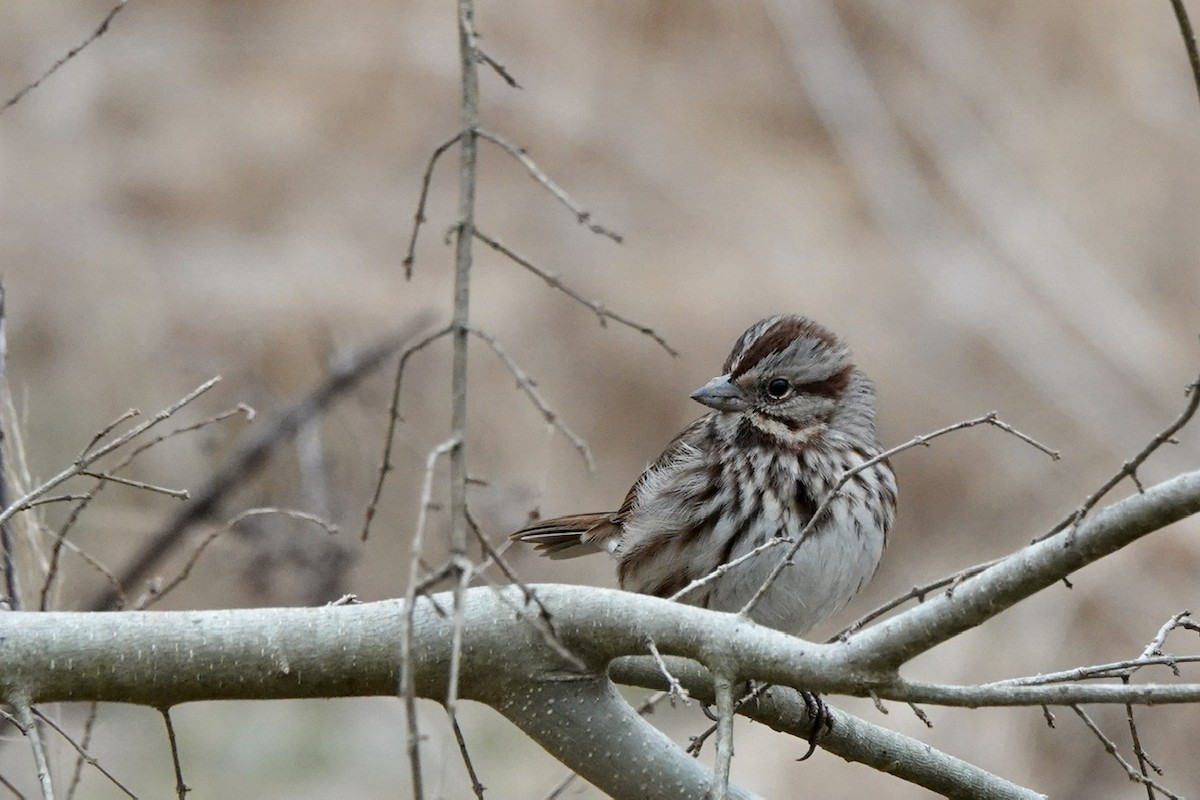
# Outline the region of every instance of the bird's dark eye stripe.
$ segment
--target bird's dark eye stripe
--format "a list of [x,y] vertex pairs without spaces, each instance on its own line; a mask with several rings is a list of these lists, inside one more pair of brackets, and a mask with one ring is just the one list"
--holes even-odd
[[835,397],[841,395],[850,381],[851,369],[847,368],[824,380],[798,385],[795,390],[800,393],[829,397]]

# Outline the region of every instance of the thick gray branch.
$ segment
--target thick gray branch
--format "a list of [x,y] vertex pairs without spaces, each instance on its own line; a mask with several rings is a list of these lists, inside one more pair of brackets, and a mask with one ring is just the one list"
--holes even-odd
[[[523,601],[520,589],[473,589],[465,593],[460,695],[495,707],[567,764],[616,797],[637,795],[629,781],[644,787],[647,773],[657,777],[656,796],[696,797],[710,775],[642,719],[637,718],[602,675],[614,656],[644,654],[644,635],[651,634],[663,653],[721,660],[747,675],[759,675],[778,683],[862,693],[865,689],[852,683],[836,655],[846,645],[817,645],[748,623],[731,614],[719,614],[638,595],[586,587],[539,586],[536,592],[552,614],[559,641],[584,661],[584,672],[570,666],[529,618],[517,615]],[[37,702],[90,701],[132,702],[161,708],[193,700],[395,695],[398,678],[402,602],[390,601],[357,606],[182,612],[66,613],[10,613],[0,615],[0,695]],[[418,600],[414,618],[413,677],[417,695],[441,700],[451,653],[452,620],[436,610],[450,608],[450,595]],[[862,753],[897,753],[896,736],[840,714],[841,732],[859,739],[854,748],[835,750],[844,757],[876,764]],[[950,758],[913,741],[906,749],[922,755],[910,765],[889,768],[903,778],[937,790],[960,762],[926,763]],[[626,768],[608,771],[595,759],[599,744]],[[996,779],[966,764],[973,781]],[[658,685],[662,675],[653,669],[643,684]],[[794,730],[799,718],[794,713],[784,730]]]
[[1148,534],[1200,511],[1200,471],[1185,473],[1107,507],[1078,525],[1012,554],[954,588],[952,593],[940,593],[921,605],[874,626],[849,639],[849,658],[865,667],[892,668],[981,623],[1022,600]]

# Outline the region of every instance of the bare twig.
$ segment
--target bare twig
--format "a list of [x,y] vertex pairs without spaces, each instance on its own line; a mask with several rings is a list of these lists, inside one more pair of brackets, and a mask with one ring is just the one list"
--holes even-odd
[[594,233],[605,237],[619,244],[623,242],[623,236],[593,221],[591,213],[577,203],[530,157],[525,149],[518,146],[499,134],[486,129],[481,129],[477,132],[479,137],[490,141],[505,150],[527,170],[533,179],[548,191],[565,207],[574,215],[578,223],[585,226]]
[[1145,490],[1136,479],[1136,471],[1149,457],[1163,445],[1173,441],[1173,436],[1190,421],[1200,406],[1200,378],[1187,387],[1185,394],[1188,398],[1188,402],[1178,418],[1151,439],[1149,443],[1131,459],[1125,462],[1119,470],[1085,500],[1082,505],[1060,522],[1047,533],[1034,539],[1033,542],[1040,542],[1070,527],[1077,526],[1096,504],[1126,477],[1134,479],[1140,493]]
[[954,586],[996,564],[1000,559],[993,560],[974,565],[947,576],[935,580],[923,585],[914,587],[907,592],[877,607],[831,637],[830,641],[844,640],[850,635],[892,610],[913,600],[921,602],[932,592],[948,586],[947,595],[952,594]]
[[589,472],[594,472],[595,465],[591,451],[586,441],[566,425],[537,389],[536,385],[505,349],[500,344],[494,336],[480,329],[472,327],[469,332],[485,342],[514,377],[518,388],[524,392],[549,424],[561,432],[572,444],[579,453]]
[[437,162],[445,152],[462,138],[463,134],[459,133],[434,149],[423,176],[422,185],[413,227],[409,242],[407,254],[402,263],[404,267],[406,280],[411,278],[415,259],[415,249],[420,228],[427,220],[425,213],[432,175]]
[[660,671],[668,683],[668,692],[673,702],[677,699],[687,704],[689,700],[688,693],[670,671],[662,657],[652,637],[646,636],[645,641],[646,645]]
[[714,676],[714,689],[718,716],[717,727],[718,731],[713,785],[710,796],[713,800],[726,800],[729,796],[729,783],[733,749],[733,728],[736,709],[734,699],[732,679],[719,673]]
[[176,793],[178,800],[185,800],[186,795],[190,790],[183,778],[176,734],[170,714],[169,708],[159,709],[165,725],[172,757],[176,783]]
[[401,659],[398,692],[405,703],[408,735],[407,746],[414,798],[424,798],[420,758],[420,736],[417,719],[415,685],[411,661],[413,628],[420,564],[420,557],[428,514],[431,503],[434,471],[438,459],[455,448],[457,440],[452,437],[432,449],[428,455],[416,526],[411,543],[408,586],[406,593],[400,645]]
[[[80,743],[81,747],[85,749],[89,746],[98,714],[99,704],[93,701],[89,706],[88,714],[84,722],[82,739]],[[83,767],[85,762],[82,755],[77,755],[71,781],[66,794],[67,800],[73,800],[76,791],[82,778]]]
[[0,115],[21,100],[29,93],[37,88],[54,73],[99,38],[106,33],[111,23],[116,16],[124,7],[128,0],[120,0],[117,4],[109,11],[98,26],[84,41],[72,48],[39,77],[31,83],[25,86],[9,99],[0,108]]
[[[282,443],[294,436],[307,421],[322,413],[337,399],[357,386],[362,379],[380,366],[426,324],[420,318],[402,332],[388,336],[352,354],[345,362],[333,366],[323,382],[272,419],[258,427],[231,455],[222,467],[197,489],[161,530],[148,541],[120,575],[120,586],[127,587],[137,585],[147,577],[163,557],[173,550],[192,526],[215,515],[225,498],[266,461]],[[95,597],[89,606],[95,611],[113,608],[120,599],[118,592],[110,587]]]
[[[529,622],[551,648],[563,658],[564,662],[580,672],[586,671],[586,665],[580,658],[563,644],[554,628],[551,614],[531,587],[520,580],[512,569],[487,539],[472,516],[468,505],[467,514],[468,523],[488,558],[499,567],[511,584],[517,586],[523,593],[526,606],[532,603],[538,608],[537,618],[530,618],[525,610],[509,602],[507,597],[497,590],[497,596],[516,613],[518,617]],[[497,585],[488,579],[482,568],[475,570],[475,575],[485,581],[494,589],[498,589]]]
[[519,89],[523,88],[512,75],[505,66],[489,55],[476,45],[476,51],[478,59],[492,68],[496,73],[503,80],[512,88]]
[[1058,452],[1042,444],[999,419],[994,411],[983,416],[958,422],[930,433],[916,436],[904,443],[866,460],[845,472],[814,511],[813,516],[801,531],[785,556],[779,560],[757,591],[739,613],[745,616],[750,614],[786,567],[790,564],[807,537],[840,493],[842,487],[857,474],[899,453],[917,446],[929,446],[932,440],[956,431],[984,424],[991,425],[1012,435],[1048,455],[1053,461],[1061,458]]
[[[89,466],[101,458],[126,444],[146,431],[170,417],[217,384],[221,378],[215,376],[175,403],[159,412],[151,419],[132,428],[103,446],[96,449],[92,449],[106,433],[101,434],[93,439],[72,465],[32,490],[5,508],[0,514],[0,523],[4,522],[65,481],[87,470]],[[110,432],[113,425],[105,430]],[[121,419],[126,419],[130,415],[125,415]]]
[[1139,773],[1120,753],[1115,743],[1109,738],[1079,705],[1070,706],[1099,740],[1104,748],[1117,762],[1125,771],[1130,781],[1144,785],[1160,792],[1172,800],[1183,800],[1180,796],[1169,791],[1147,776]]
[[245,519],[256,516],[277,514],[313,523],[331,534],[339,533],[336,526],[316,515],[297,510],[268,507],[247,510],[240,513],[221,526],[210,532],[199,541],[178,573],[171,579],[161,583],[153,581],[132,606],[135,610],[144,610],[157,603],[189,578],[192,571],[202,555],[212,543],[224,533],[231,530]]
[[475,770],[460,726],[456,715],[449,714],[452,729],[459,749],[460,755],[466,768],[471,782],[472,790],[478,800],[483,800],[486,787],[481,783]]
[[562,282],[557,275],[547,272],[500,242],[475,228],[474,235],[488,246],[539,277],[551,287],[565,294],[572,299],[590,309],[597,317],[601,326],[605,326],[608,320],[612,320],[652,339],[670,355],[677,356],[678,352],[674,349],[658,334],[652,329],[631,320],[608,309],[598,302],[586,298]]
[[26,796],[21,792],[6,778],[0,773],[0,784],[12,794],[18,800],[26,800]]
[[[0,548],[2,552],[5,592],[9,609],[16,611],[23,610],[23,598],[19,583],[15,550],[10,521],[0,522]],[[7,319],[5,302],[6,298],[4,287],[0,281],[0,390],[5,396],[9,396],[9,387],[7,369]],[[8,480],[8,463],[11,459],[7,453],[8,443],[4,434],[4,426],[0,422],[0,508],[7,506],[10,495]]]
[[[1157,774],[1161,776],[1162,772],[1144,750],[1141,740],[1131,704],[1125,704],[1126,721],[1130,734],[1132,747],[1138,763],[1138,770],[1143,777],[1149,778],[1149,769],[1155,770]],[[1155,800],[1155,792],[1153,787],[1146,785],[1146,789],[1148,800]],[[1129,684],[1129,676],[1123,676],[1121,682]]]
[[1195,85],[1200,93],[1200,54],[1197,50],[1196,38],[1187,13],[1183,0],[1171,0],[1172,5],[1184,42]]
[[673,601],[677,601],[699,588],[718,579],[723,575],[743,563],[772,548],[794,542],[792,538],[782,537],[773,537],[744,554],[720,565],[711,572],[694,580],[667,598]]
[[188,490],[177,490],[159,486],[145,482],[119,476],[104,472],[96,472],[88,470],[82,470],[78,474],[102,481],[116,483],[131,487],[166,495],[175,499],[186,500],[190,496]]
[[23,698],[12,703],[16,721],[23,734],[29,739],[38,780],[43,800],[53,800],[54,793],[52,780],[46,752],[37,723],[32,713],[32,708],[29,702]]
[[397,425],[401,418],[399,412],[400,393],[404,372],[409,358],[438,339],[449,334],[452,328],[447,326],[427,336],[405,349],[401,355],[396,370],[389,407],[388,425],[384,438],[384,452],[371,499],[364,513],[364,519],[360,537],[362,541],[366,541],[381,498],[387,474],[394,469],[391,459]]
[[99,762],[95,757],[88,753],[83,745],[77,742],[60,726],[52,719],[34,707],[32,713],[52,728],[69,744],[75,749],[80,759],[95,768],[103,775],[116,787],[127,796],[137,800],[137,796],[106,769]]
[[[66,496],[78,501],[55,536],[49,562],[40,592],[40,610],[47,610],[51,591],[58,574],[62,551],[67,545],[67,537],[84,512],[109,483],[103,478],[97,478],[91,489],[86,494]],[[195,423],[179,427],[134,447],[108,470],[108,474],[115,474],[129,465],[143,453],[170,438],[199,430],[239,414],[243,415],[247,422],[252,421],[256,413],[252,407],[240,402],[237,406]],[[46,498],[30,505],[33,506],[56,498]],[[109,584],[120,590],[123,598],[123,588],[114,583]],[[115,577],[105,569],[106,573],[115,581]]]

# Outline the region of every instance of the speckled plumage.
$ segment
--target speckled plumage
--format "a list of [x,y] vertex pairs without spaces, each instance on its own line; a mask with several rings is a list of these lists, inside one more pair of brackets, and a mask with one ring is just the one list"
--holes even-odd
[[[882,452],[874,427],[874,391],[870,382],[849,360],[849,351],[836,336],[805,317],[786,315],[761,320],[740,336],[724,366],[724,372],[692,396],[715,410],[687,427],[637,480],[618,512],[561,517],[533,524],[512,535],[515,539],[535,543],[547,556],[561,558],[604,549],[617,559],[620,584],[626,590],[666,597],[775,536],[795,538],[844,473]],[[894,518],[896,489],[891,467],[883,461],[852,476],[751,615],[761,624],[800,635],[842,608],[875,572]],[[680,598],[683,602],[723,611],[736,611],[745,606],[789,547],[769,549]]]

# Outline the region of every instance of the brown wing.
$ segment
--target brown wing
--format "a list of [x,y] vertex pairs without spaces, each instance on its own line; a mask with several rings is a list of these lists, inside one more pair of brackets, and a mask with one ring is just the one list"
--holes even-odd
[[638,492],[651,474],[669,464],[686,448],[694,447],[697,436],[711,414],[697,420],[672,441],[654,463],[644,471],[631,488],[618,511],[563,516],[534,523],[512,534],[510,539],[534,544],[539,553],[552,559],[565,559],[603,551],[611,551],[611,547],[620,539],[623,525],[633,511]]

